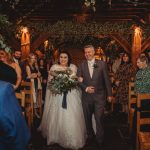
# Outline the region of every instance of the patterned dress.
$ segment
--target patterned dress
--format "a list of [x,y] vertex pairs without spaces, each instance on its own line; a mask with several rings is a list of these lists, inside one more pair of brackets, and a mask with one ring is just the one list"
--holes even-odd
[[116,102],[122,104],[128,104],[128,89],[129,83],[131,80],[131,79],[135,77],[135,74],[136,70],[131,63],[124,63],[126,64],[121,64],[118,69],[115,75],[115,80],[118,80],[119,81],[119,85],[116,89]]
[[150,67],[145,67],[147,68],[141,69],[139,70],[136,75],[135,84],[135,91],[138,93],[150,93]]

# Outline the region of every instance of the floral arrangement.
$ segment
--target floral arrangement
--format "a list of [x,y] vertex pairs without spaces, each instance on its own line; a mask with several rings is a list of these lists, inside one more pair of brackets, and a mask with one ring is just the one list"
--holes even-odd
[[51,81],[49,82],[48,86],[52,93],[55,94],[63,94],[67,92],[72,90],[73,89],[77,87],[77,85],[78,81],[76,76],[72,75],[72,70],[69,68],[65,69],[67,70],[60,70],[62,71],[55,70],[52,72],[51,73],[51,74],[53,77]]
[[93,65],[94,70],[95,69],[98,68],[98,64],[95,62]]

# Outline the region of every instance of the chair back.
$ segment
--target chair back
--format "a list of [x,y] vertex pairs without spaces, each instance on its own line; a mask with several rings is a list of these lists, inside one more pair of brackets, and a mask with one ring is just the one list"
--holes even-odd
[[139,111],[138,109],[137,114],[137,134],[140,130],[140,126],[146,124],[150,124],[150,118],[144,118],[143,115],[141,119],[141,113],[143,112],[147,113],[146,112],[150,113],[150,110],[143,110],[141,109],[141,105],[142,101],[149,100],[150,102],[150,94],[137,94],[137,108],[141,110]]
[[128,96],[128,108],[130,111],[132,104],[136,104],[136,94],[134,90],[134,82],[129,82]]
[[25,105],[25,93],[23,92],[17,92],[15,93],[16,97],[20,102],[21,107],[23,107],[24,109]]
[[[150,117],[145,116],[143,115],[141,116],[142,113],[146,113],[150,114],[150,108],[149,110],[145,110],[141,108],[141,106],[142,102],[146,100],[149,101],[150,101],[150,94],[137,94],[137,109],[138,107],[137,114],[137,127],[136,136],[137,134],[136,138],[136,142],[137,150],[139,149],[139,135],[142,135],[144,138],[145,134],[147,137],[147,134],[150,136],[150,133],[148,132],[141,132],[141,126],[143,125],[147,125],[149,124],[150,126]],[[149,137],[149,141],[150,140],[150,137]],[[150,145],[150,141],[149,142]],[[143,134],[140,134],[141,133]],[[149,148],[150,150],[150,147]]]
[[33,101],[33,93],[32,86],[32,82],[30,82],[22,81],[21,84],[21,91],[25,93],[25,103],[26,105],[25,110],[28,122],[29,127],[30,129],[33,122],[33,112],[34,108]]

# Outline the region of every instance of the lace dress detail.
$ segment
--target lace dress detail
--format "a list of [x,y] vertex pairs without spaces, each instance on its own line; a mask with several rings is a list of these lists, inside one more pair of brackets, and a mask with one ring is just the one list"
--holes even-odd
[[[45,103],[43,116],[41,124],[39,128],[43,136],[43,137],[47,139],[47,145],[57,143],[65,148],[78,149],[84,146],[86,138],[86,133],[84,117],[82,107],[81,98],[81,94],[79,90],[75,89],[70,92],[68,92],[67,97],[67,109],[63,109],[62,107],[62,103],[63,95],[53,95],[49,89],[47,88],[46,94],[46,98]],[[63,68],[59,65],[53,65],[50,70],[50,71],[55,70],[62,70],[66,68]],[[71,64],[70,67],[73,72],[73,74],[76,74],[77,69],[75,65]],[[49,76],[49,80],[51,80],[52,76]]]

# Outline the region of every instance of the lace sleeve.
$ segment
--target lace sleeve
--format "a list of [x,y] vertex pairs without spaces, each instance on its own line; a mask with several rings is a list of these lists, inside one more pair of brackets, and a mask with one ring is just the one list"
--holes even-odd
[[72,75],[76,75],[77,73],[77,69],[76,65],[72,64],[71,63],[70,67],[73,72]]
[[55,70],[57,65],[56,64],[52,65],[52,66],[49,71],[48,74],[48,81],[52,81],[50,80],[54,77],[51,75],[51,72]]

